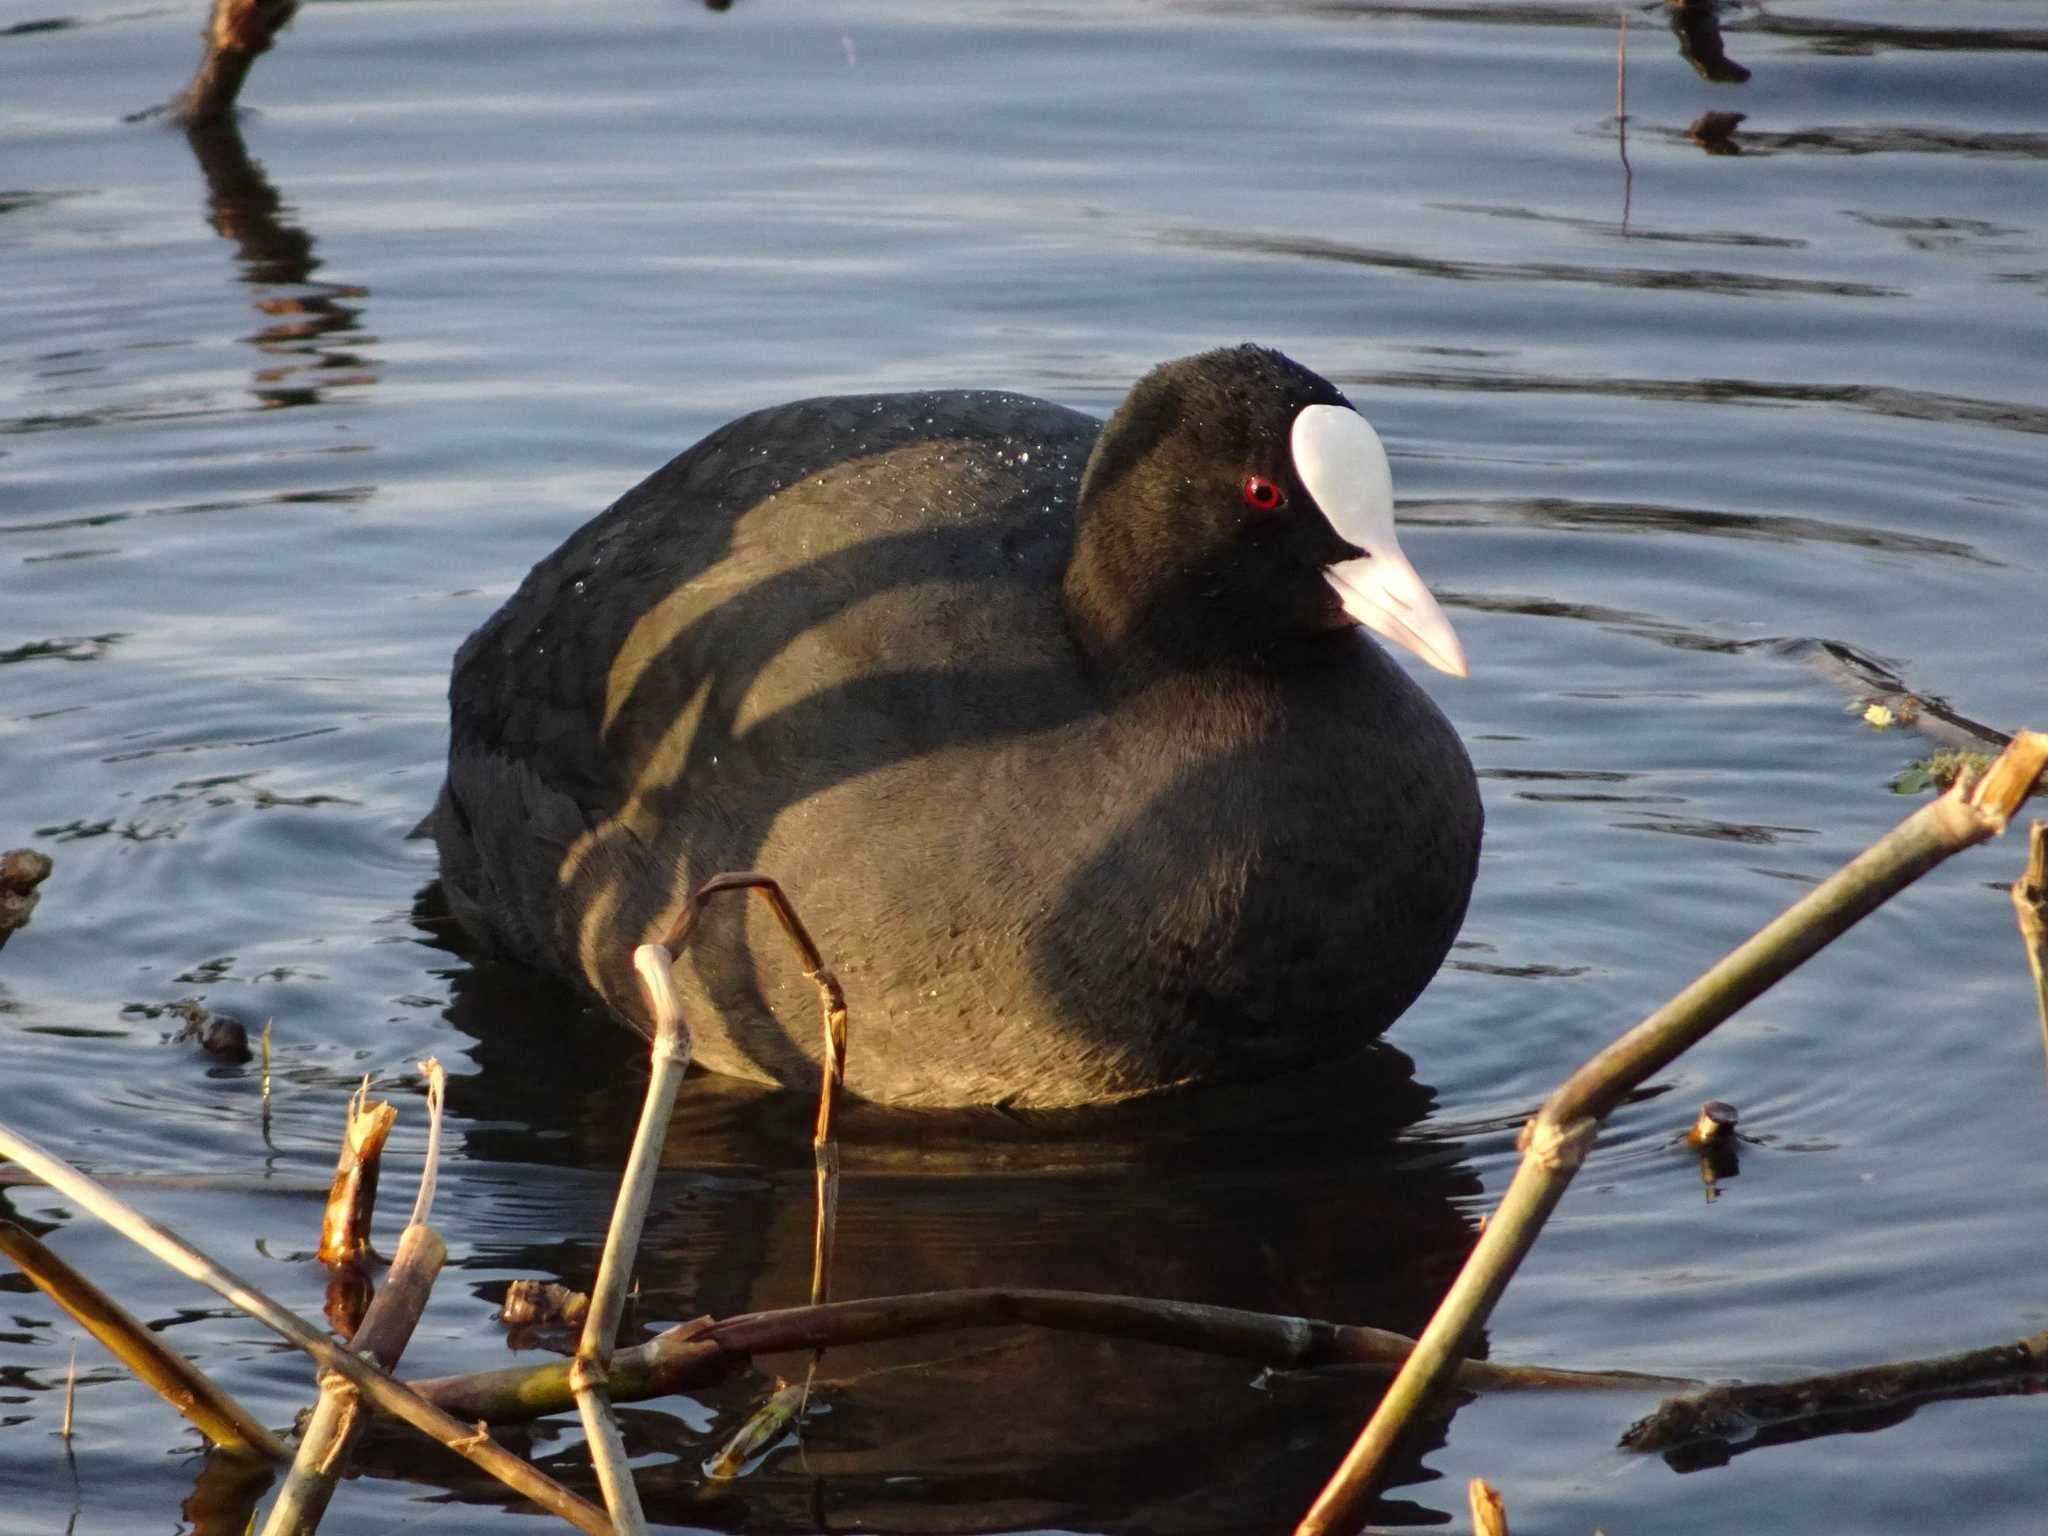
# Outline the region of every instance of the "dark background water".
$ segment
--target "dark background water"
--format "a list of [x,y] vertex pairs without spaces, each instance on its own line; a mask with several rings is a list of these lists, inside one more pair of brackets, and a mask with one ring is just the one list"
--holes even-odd
[[[1469,683],[1428,677],[1483,772],[1490,840],[1463,947],[1393,1036],[1416,1080],[1039,1128],[850,1118],[841,1294],[987,1282],[1075,1285],[1417,1327],[1513,1165],[1512,1127],[1569,1069],[1909,809],[1888,782],[1928,741],[1861,722],[1835,645],[1995,726],[2043,725],[2048,485],[2048,17],[2027,4],[1798,0],[1725,18],[1747,84],[1712,84],[1687,63],[1661,9],[1630,9],[1628,176],[1613,127],[1618,11],[1585,5],[1203,4],[521,4],[498,0],[313,3],[251,81],[244,150],[121,119],[182,82],[201,7],[3,0],[0,64],[0,846],[40,845],[57,860],[40,914],[0,955],[0,1117],[101,1174],[145,1175],[133,1198],[292,1306],[317,1312],[324,1278],[309,1259],[347,1087],[366,1072],[403,1107],[389,1183],[403,1190],[424,1148],[414,1060],[434,1053],[457,1075],[440,1218],[454,1256],[407,1362],[422,1375],[504,1362],[492,1303],[517,1274],[587,1282],[639,1090],[634,1045],[559,995],[451,954],[413,916],[432,848],[405,838],[438,781],[447,661],[459,640],[564,533],[693,438],[746,407],[828,390],[1002,384],[1105,413],[1150,363],[1243,337],[1278,345],[1342,383],[1389,441],[1410,554],[1445,598],[1474,663]],[[2020,859],[2009,840],[1944,868],[1726,1028],[1617,1116],[1489,1330],[1497,1359],[1752,1378],[1968,1347],[2047,1326],[2048,1077],[2004,890]],[[1078,1338],[966,1334],[828,1358],[827,1411],[718,1503],[695,1494],[697,1463],[748,1409],[765,1376],[625,1414],[657,1519],[715,1530],[1237,1531],[1288,1527],[1372,1404],[1374,1387]],[[1428,1438],[1376,1519],[1462,1526],[1466,1478],[1496,1481],[1519,1530],[2036,1531],[2048,1491],[2037,1399],[1940,1404],[1879,1432],[1760,1449],[1691,1477],[1611,1449],[1650,1397],[1478,1399]],[[802,1298],[808,1254],[808,1109],[695,1079],[675,1125],[630,1328]],[[188,1528],[196,1437],[85,1342],[75,1474],[55,1437],[74,1328],[38,1295],[0,1276],[0,1529]],[[278,1425],[309,1396],[303,1361],[41,1189],[0,1198]],[[459,1479],[351,1483],[333,1517],[351,1529],[510,1529],[493,1495]],[[277,1030],[277,1107],[266,1138],[253,1071],[210,1065],[153,1009],[186,996]],[[1734,1099],[1756,1141],[1716,1202],[1672,1137],[1704,1096]],[[565,1419],[523,1442],[579,1478],[580,1432]],[[1730,156],[1687,134],[1706,110],[1744,112]]]

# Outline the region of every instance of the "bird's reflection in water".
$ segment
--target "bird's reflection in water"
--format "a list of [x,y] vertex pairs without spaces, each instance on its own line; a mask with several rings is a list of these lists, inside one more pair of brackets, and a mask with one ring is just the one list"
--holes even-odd
[[[1416,1132],[1435,1099],[1403,1054],[1382,1043],[1339,1066],[1294,1078],[1078,1113],[904,1112],[852,1104],[839,1121],[844,1171],[833,1294],[840,1298],[995,1285],[1068,1288],[1217,1304],[1418,1332],[1469,1249],[1480,1182],[1460,1143]],[[648,1405],[625,1413],[652,1518],[764,1529],[1001,1530],[1055,1526],[1176,1532],[1266,1529],[1304,1509],[1377,1399],[1381,1380],[1343,1371],[1275,1380],[1245,1362],[1114,1339],[1023,1329],[982,1329],[837,1350],[819,1368],[828,1389],[800,1447],[790,1442],[708,1509],[698,1467],[757,1401],[774,1372],[802,1374],[803,1357],[773,1358],[698,1396],[717,1422]],[[500,1160],[515,1220],[489,1244],[492,1266],[588,1286],[645,1080],[641,1044],[575,993],[505,963],[484,961],[454,974],[449,1020],[471,1041],[469,1073],[451,1082],[451,1110],[467,1122],[468,1176],[489,1183]],[[807,1300],[812,1238],[811,1098],[697,1073],[683,1087],[636,1272],[639,1292],[622,1344],[683,1318],[795,1305]],[[1374,1510],[1378,1524],[1442,1523],[1442,1513],[1393,1497]],[[1441,1425],[1409,1454],[1400,1482],[1428,1479],[1420,1459],[1442,1441]],[[430,887],[416,915],[437,934]],[[855,998],[850,1050],[860,1049]]]

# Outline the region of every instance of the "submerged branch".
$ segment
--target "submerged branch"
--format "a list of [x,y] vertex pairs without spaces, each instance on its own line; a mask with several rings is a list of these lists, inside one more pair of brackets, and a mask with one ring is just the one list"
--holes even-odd
[[[1902,1416],[1921,1403],[1953,1398],[2038,1390],[2048,1369],[2048,1331],[2010,1343],[1940,1357],[1876,1365],[1785,1382],[1716,1386],[1667,1400],[1625,1432],[1620,1443],[1627,1450],[1663,1454],[1681,1471],[1722,1463],[1766,1430],[1775,1430],[1774,1441],[1867,1427],[1872,1416]],[[1784,1433],[1795,1425],[1801,1433]]]
[[[650,1343],[615,1353],[607,1392],[613,1401],[636,1401],[703,1386],[760,1356],[853,1345],[963,1329],[1022,1325],[1128,1339],[1241,1359],[1277,1370],[1345,1366],[1394,1371],[1406,1357],[1414,1341],[1393,1331],[1207,1305],[1082,1292],[1015,1288],[986,1288],[898,1295],[695,1320],[668,1330]],[[458,1416],[508,1424],[573,1408],[569,1362],[408,1382],[417,1394]],[[1696,1382],[1624,1372],[1588,1372],[1466,1361],[1456,1384],[1471,1390],[1646,1390]]]

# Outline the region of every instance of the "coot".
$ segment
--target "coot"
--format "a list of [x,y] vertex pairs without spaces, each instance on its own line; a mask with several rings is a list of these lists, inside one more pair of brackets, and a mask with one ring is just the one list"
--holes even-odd
[[[681,454],[569,538],[461,648],[454,667],[448,776],[431,818],[451,910],[487,946],[586,986],[627,1022],[645,1026],[631,951],[666,928],[691,886],[719,870],[759,868],[785,884],[844,984],[853,1015],[847,1083],[864,1098],[910,1105],[1072,1106],[1302,1067],[1344,1054],[1385,1030],[1431,979],[1459,928],[1475,873],[1483,819],[1471,763],[1447,720],[1361,624],[1452,674],[1466,671],[1458,639],[1396,544],[1388,468],[1378,437],[1332,384],[1277,352],[1247,345],[1176,360],[1142,378],[1109,422],[1015,393],[941,392],[808,399],[743,416]],[[715,905],[676,971],[704,1066],[770,1083],[815,1082],[816,997],[758,902]]]

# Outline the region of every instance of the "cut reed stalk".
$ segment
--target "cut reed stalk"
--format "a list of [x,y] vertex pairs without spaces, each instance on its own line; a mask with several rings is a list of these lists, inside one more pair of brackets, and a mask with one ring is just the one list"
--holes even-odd
[[[320,1375],[321,1395],[299,1443],[298,1452],[265,1526],[263,1536],[312,1536],[346,1470],[350,1450],[365,1420],[361,1392],[354,1382],[335,1370],[323,1370]],[[403,1231],[394,1263],[352,1343],[354,1351],[386,1373],[395,1367],[420,1318],[447,1253],[445,1243],[430,1227],[413,1223]]]
[[1399,1442],[1452,1381],[1458,1364],[1583,1161],[1603,1119],[1642,1083],[1862,918],[1950,856],[2002,832],[2034,787],[2048,758],[2048,734],[2022,730],[1972,787],[1960,781],[1809,893],[1674,998],[1583,1066],[1546,1103],[1521,1134],[1524,1159],[1461,1272],[1351,1450],[1297,1527],[1297,1536],[1321,1536],[1357,1525]]

